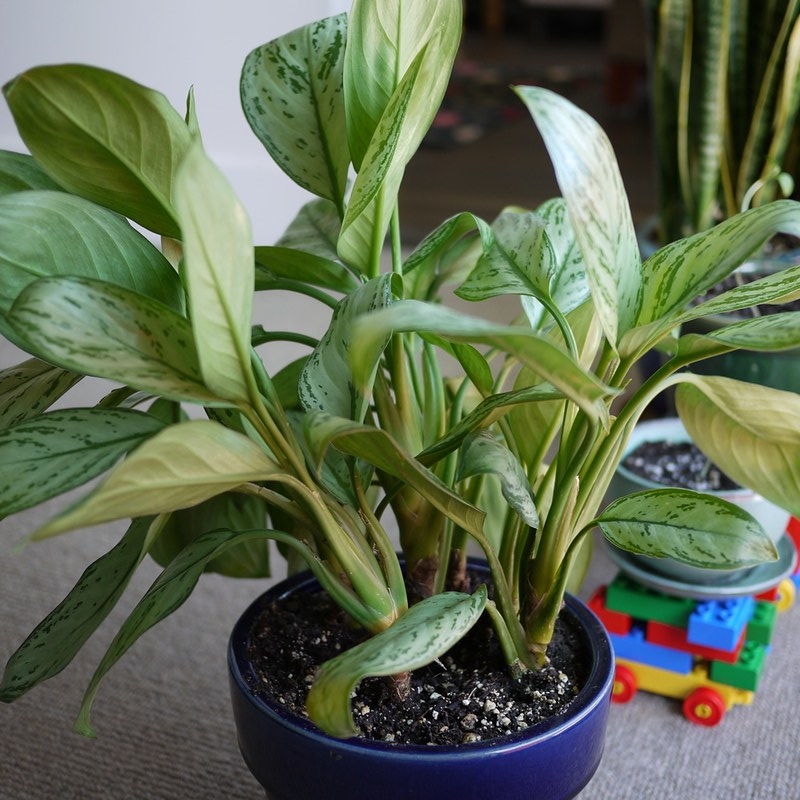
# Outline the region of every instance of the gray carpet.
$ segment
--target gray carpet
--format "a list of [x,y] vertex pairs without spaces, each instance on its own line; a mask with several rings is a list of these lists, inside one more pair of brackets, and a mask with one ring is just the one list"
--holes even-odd
[[[70,732],[89,670],[99,660],[118,622],[157,572],[148,565],[111,619],[90,642],[78,662],[28,696],[0,710],[0,796],[5,800],[120,798],[141,800],[256,798],[263,796],[239,757],[228,704],[225,650],[228,632],[238,614],[263,585],[256,581],[240,583],[211,576],[204,578],[190,601],[162,625],[145,635],[109,675],[97,698],[94,717],[98,738],[90,741]],[[702,729],[685,722],[677,702],[641,693],[629,705],[612,707],[605,757],[595,778],[581,795],[581,800],[644,800],[668,797],[684,800],[800,798],[797,780],[800,758],[796,736],[800,699],[796,674],[800,660],[800,611],[796,608],[781,615],[763,682],[753,706],[733,708],[717,729]],[[106,549],[120,532],[111,526],[69,535],[10,554],[10,543],[35,525],[42,512],[5,520],[0,527],[3,544],[0,568],[0,658],[3,662],[32,626],[57,602],[88,561]],[[610,563],[599,552],[585,588],[586,592],[614,574]]]

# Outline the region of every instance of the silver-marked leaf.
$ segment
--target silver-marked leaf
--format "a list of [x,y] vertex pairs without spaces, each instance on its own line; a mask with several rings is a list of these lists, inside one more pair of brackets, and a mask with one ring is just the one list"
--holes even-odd
[[133,410],[92,408],[58,410],[27,420],[0,432],[0,516],[5,516],[34,506],[85,483],[108,469],[126,453],[163,428],[164,424],[151,415]]
[[537,528],[539,524],[539,517],[530,483],[521,464],[508,447],[485,430],[472,435],[467,439],[462,447],[455,481],[461,481],[473,476],[483,474],[496,475],[499,479],[503,497],[527,525]]
[[320,466],[328,447],[332,446],[343,452],[364,460],[379,469],[411,486],[436,508],[446,514],[467,531],[480,532],[483,524],[483,514],[453,491],[418,461],[406,452],[383,430],[320,412],[313,412],[307,415],[304,430],[315,463]]
[[190,144],[190,134],[185,122],[162,94],[115,73],[95,67],[77,64],[36,67],[20,75],[4,86],[4,93],[22,139],[38,162],[60,185],[74,193],[114,210],[159,234],[181,238],[172,205],[172,183],[176,168]]
[[304,26],[253,50],[246,58],[242,69],[240,89],[243,110],[251,128],[275,161],[298,185],[314,194],[332,201],[342,214],[350,158],[347,143],[342,77],[348,15],[338,14]]
[[249,218],[226,178],[207,157],[199,141],[191,148],[181,164],[175,181],[175,203],[183,233],[185,283],[191,309],[191,320],[203,381],[215,396],[235,401],[248,401],[253,383],[250,359],[250,337],[253,308],[254,276],[254,252]]
[[81,379],[81,375],[54,366],[34,358],[0,371],[0,431],[31,417],[37,416],[45,411]]
[[252,481],[265,480],[282,472],[277,464],[268,457],[258,445],[243,435],[212,421],[193,420],[168,427],[142,444],[114,469],[102,483],[88,495],[33,533],[30,539],[42,539],[75,529],[113,520],[158,514],[192,506]]
[[183,292],[177,274],[157,248],[120,216],[80,198],[62,192],[31,191],[0,197],[0,271],[4,275],[0,291],[0,331],[10,339],[14,336],[4,317],[25,286],[39,278],[61,276],[99,278],[157,299],[181,314],[184,308]]
[[564,98],[551,91],[538,87],[522,86],[515,89],[529,110],[543,138],[555,171],[560,190],[566,202],[573,228],[582,252],[593,300],[607,338],[614,347],[635,323],[641,301],[642,270],[635,230],[627,197],[613,149],[605,133],[595,120]]
[[35,189],[59,190],[58,186],[41,168],[30,155],[0,149],[0,196],[16,192]]
[[364,677],[393,675],[420,668],[440,657],[468,632],[480,617],[486,605],[487,597],[486,586],[481,586],[473,595],[451,592],[441,593],[425,599],[411,607],[402,617],[387,629],[325,663],[320,670],[308,695],[307,710],[312,721],[332,736],[349,737],[357,734],[350,707],[351,693]]
[[451,342],[464,342],[493,346],[515,358],[523,365],[533,370],[575,402],[590,418],[606,424],[608,413],[603,399],[615,394],[616,390],[607,387],[592,374],[581,368],[566,352],[531,330],[520,327],[498,325],[439,306],[409,300],[395,302],[390,307],[359,318],[355,320],[350,355],[351,364],[357,387],[362,391],[368,390],[387,333],[402,332],[431,333]]
[[11,702],[38,684],[62,671],[108,615],[128,584],[133,573],[147,551],[147,542],[151,519],[138,519],[133,522],[119,543],[89,566],[63,600],[36,627],[8,660],[0,685],[0,702]]
[[736,482],[751,489],[795,515],[800,515],[800,394],[789,392],[726,378],[686,374],[675,395],[676,407],[690,436],[706,455]]
[[775,546],[758,522],[744,510],[715,496],[683,489],[655,489],[635,493],[619,499],[608,505],[597,520],[597,524],[606,538],[615,545],[629,551],[653,557],[669,557],[689,565],[705,568],[733,569],[755,565],[777,559]]
[[203,383],[189,321],[155,300],[104,282],[82,278],[41,279],[29,285],[17,300],[9,315],[10,323],[23,334],[32,353],[65,369],[105,378],[172,399],[214,404],[225,402],[209,391]]
[[[362,421],[366,408],[366,403],[362,395],[356,391],[351,374],[350,354],[353,337],[353,321],[361,315],[390,305],[398,281],[392,274],[386,274],[372,280],[345,296],[336,307],[328,329],[308,359],[301,374],[298,390],[301,401],[306,409],[316,409],[338,416]],[[383,342],[384,348],[388,340],[388,335]]]
[[[209,531],[226,528],[237,531],[262,529],[266,527],[266,505],[261,498],[243,494],[226,493],[210,498],[195,506],[175,511],[170,514],[149,552],[151,557],[162,566],[166,566],[190,543]],[[261,578],[270,576],[269,542],[261,539],[253,539],[232,547],[206,564],[205,571],[240,578]]]
[[778,351],[800,346],[800,312],[785,312],[762,316],[725,326],[709,333],[707,338],[732,348],[759,351]]
[[269,539],[273,532],[265,530],[243,531],[217,530],[200,536],[186,547],[162,572],[145,594],[122,625],[96,670],[84,695],[80,711],[74,727],[77,732],[89,737],[95,737],[90,721],[91,706],[104,676],[135,642],[141,635],[180,607],[191,594],[208,563],[221,555],[230,547],[250,541]]

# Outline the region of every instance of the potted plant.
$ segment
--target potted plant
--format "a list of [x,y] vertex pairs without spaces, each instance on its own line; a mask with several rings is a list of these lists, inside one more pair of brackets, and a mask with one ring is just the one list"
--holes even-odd
[[[381,796],[407,796],[408,782],[440,773],[443,763],[466,757],[446,779],[466,796],[510,796],[501,774],[535,797],[568,797],[580,790],[597,766],[611,680],[611,653],[591,617],[574,610],[584,637],[599,636],[589,669],[591,682],[567,712],[504,741],[425,750],[355,742],[350,690],[369,675],[390,675],[402,695],[416,666],[439,658],[487,613],[508,670],[520,679],[543,668],[570,582],[577,580],[595,527],[625,549],[683,557],[694,563],[742,566],[776,557],[773,545],[755,520],[724,501],[667,489],[639,493],[598,511],[628,435],[653,395],[677,383],[684,422],[727,465],[745,445],[761,456],[740,466],[789,508],[798,505],[794,483],[784,477],[786,461],[797,462],[796,421],[800,408],[796,395],[765,390],[759,407],[780,410],[780,422],[749,420],[748,393],[738,383],[681,372],[686,363],[741,346],[767,350],[800,340],[794,313],[772,326],[758,319],[707,337],[674,337],[681,323],[700,311],[686,306],[778,230],[800,230],[800,206],[788,200],[751,210],[710,231],[663,248],[643,266],[613,151],[598,124],[567,101],[544,89],[517,87],[549,147],[563,196],[532,212],[510,208],[490,224],[467,213],[445,221],[407,256],[402,252],[396,198],[404,167],[434,115],[458,44],[460,2],[356,2],[348,16],[331,17],[279,38],[246,59],[242,78],[243,105],[254,130],[287,173],[321,198],[305,207],[278,246],[253,248],[245,211],[203,151],[192,94],[184,119],[158,93],[101,69],[74,65],[34,68],[6,84],[5,96],[32,157],[3,156],[0,226],[10,257],[3,272],[2,333],[33,358],[3,375],[2,514],[13,514],[108,473],[89,493],[28,537],[37,540],[110,519],[133,519],[120,543],[96,563],[8,661],[0,697],[11,701],[65,666],[119,598],[132,571],[149,552],[167,566],[123,625],[89,684],[76,727],[90,734],[89,710],[102,677],[138,636],[184,602],[205,568],[253,576],[265,571],[264,541],[276,540],[293,565],[304,562],[324,591],[369,638],[323,665],[308,697],[309,722],[279,712],[244,683],[240,625],[234,633],[230,658],[241,745],[249,764],[276,797],[310,764],[298,741],[326,754],[325,783],[302,796],[330,797],[333,785],[352,796],[371,796],[372,757],[391,766]],[[250,326],[253,289],[290,288],[334,306],[329,330],[301,362],[269,376],[255,347],[306,337]],[[728,310],[766,299],[781,302],[799,290],[800,275],[793,269],[705,304]],[[464,300],[479,303],[501,294],[520,296],[521,317],[503,325],[447,308],[441,301],[450,282]],[[102,376],[118,385],[91,409],[45,410],[84,375]],[[670,361],[630,396],[621,395],[642,355],[662,344],[672,350]],[[492,577],[466,592],[466,540],[479,544]],[[268,712],[273,714],[284,772],[261,767]],[[390,505],[397,519],[404,559],[397,555],[382,518]],[[163,238],[160,252],[125,221],[126,217]],[[448,378],[435,355],[438,347],[454,359],[458,370]],[[550,767],[520,766],[524,751]],[[442,796],[441,784],[430,780],[428,797]],[[381,258],[388,228],[390,270]],[[495,770],[500,755],[517,763]]]

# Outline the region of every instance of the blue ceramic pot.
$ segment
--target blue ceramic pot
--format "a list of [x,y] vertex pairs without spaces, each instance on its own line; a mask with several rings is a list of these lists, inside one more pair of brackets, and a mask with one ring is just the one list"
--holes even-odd
[[228,652],[231,692],[239,745],[246,764],[272,800],[449,800],[552,800],[572,798],[585,786],[596,770],[602,754],[613,679],[613,654],[606,632],[591,611],[572,595],[566,598],[566,612],[574,617],[589,643],[592,657],[588,681],[566,713],[503,739],[457,746],[420,746],[390,744],[359,739],[338,740],[321,733],[313,724],[252,693],[255,677],[246,655],[250,627],[261,611],[278,598],[292,592],[318,589],[315,579],[304,574],[280,583],[253,603],[234,626]]

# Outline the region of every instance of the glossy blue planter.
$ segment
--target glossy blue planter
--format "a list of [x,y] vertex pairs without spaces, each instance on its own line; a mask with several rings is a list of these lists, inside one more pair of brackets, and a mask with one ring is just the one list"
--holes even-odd
[[272,800],[450,800],[558,800],[574,797],[594,775],[602,754],[613,679],[613,654],[606,632],[591,611],[573,596],[567,596],[566,609],[577,621],[591,644],[592,660],[588,682],[565,714],[503,739],[454,747],[397,745],[356,739],[340,740],[325,736],[314,725],[253,694],[254,675],[246,655],[249,632],[256,617],[266,606],[287,593],[317,589],[316,581],[305,574],[279,584],[256,600],[237,622],[230,640],[228,655],[232,701],[240,748],[246,764]]

